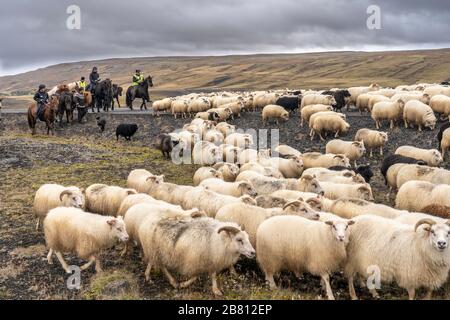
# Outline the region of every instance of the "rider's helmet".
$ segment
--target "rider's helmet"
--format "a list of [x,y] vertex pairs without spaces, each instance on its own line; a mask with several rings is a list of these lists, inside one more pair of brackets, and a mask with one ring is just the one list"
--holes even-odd
[[40,84],[39,86],[39,90],[42,90],[46,88],[47,87],[43,84]]
[[142,70],[138,69],[137,68],[136,73],[140,73],[141,71]]
[[82,78],[81,76],[81,81],[84,81],[85,79],[84,75]]
[[98,71],[98,68],[97,67],[93,67],[93,70],[91,71],[96,72]]

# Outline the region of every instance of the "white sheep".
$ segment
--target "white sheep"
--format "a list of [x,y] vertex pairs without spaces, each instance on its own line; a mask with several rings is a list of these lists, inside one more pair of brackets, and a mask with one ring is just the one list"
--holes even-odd
[[424,161],[430,166],[436,167],[442,164],[443,160],[442,154],[436,149],[423,149],[411,146],[402,146],[396,149],[395,153],[400,155]]
[[212,129],[205,132],[203,140],[206,141],[213,143],[216,145],[221,145],[225,139],[223,134],[219,131],[214,129]]
[[236,181],[242,181],[246,180],[251,182],[259,195],[270,194],[278,190],[282,189],[286,189],[309,192],[320,193],[322,192],[321,186],[315,177],[305,175],[298,179],[278,179],[265,176],[253,171],[244,171],[238,175]]
[[47,245],[49,252],[47,256],[48,263],[52,265],[52,257],[54,252],[66,272],[70,274],[72,273],[62,254],[64,252],[73,252],[80,258],[89,261],[85,265],[81,266],[81,270],[85,270],[95,262],[95,268],[98,273],[102,271],[101,264],[98,255],[100,251],[111,247],[119,240],[124,242],[128,241],[128,237],[122,217],[117,218],[110,216],[102,216],[85,212],[78,208],[58,207],[50,211],[44,221],[44,232]]
[[330,212],[343,218],[350,219],[357,216],[361,215],[370,214],[380,216],[391,219],[395,219],[405,212],[390,207],[382,204],[376,204],[371,202],[356,198],[351,198],[346,197],[335,200],[329,209]]
[[249,162],[243,165],[242,165],[239,172],[241,173],[245,171],[253,171],[262,174],[262,175],[274,178],[283,178],[282,174],[279,170],[272,167],[265,167],[258,163],[254,162]]
[[[357,299],[352,279],[357,275],[366,279],[372,276],[373,272],[377,272],[381,282],[386,283],[396,282],[399,286],[407,290],[409,299],[414,299],[416,289],[423,287],[427,288],[427,298],[431,298],[432,291],[438,288],[446,281],[450,267],[448,251],[448,240],[450,228],[447,224],[437,223],[428,219],[419,221],[415,227],[399,223],[390,219],[369,215],[364,215],[353,218],[356,224],[352,227],[347,248],[347,259],[345,263],[344,272],[349,282],[349,292],[352,299]],[[373,287],[371,292],[374,297],[379,296]]]
[[86,211],[99,214],[104,215],[116,216],[123,200],[129,195],[138,193],[133,189],[128,189],[116,186],[110,186],[103,184],[93,184],[86,189]]
[[400,169],[397,174],[397,180],[396,184],[399,189],[404,183],[412,180],[421,181],[426,181],[430,182],[434,184],[450,184],[450,171],[443,169],[432,167],[412,164],[408,164]]
[[435,128],[437,120],[432,109],[427,105],[419,101],[415,100],[411,100],[406,103],[403,112],[403,117],[405,128],[412,124],[417,124],[419,131],[422,131],[422,127],[430,128],[432,131]]
[[370,201],[374,201],[372,190],[369,184],[344,184],[338,183],[321,181],[320,184],[324,192],[324,196],[329,199],[334,200],[344,197],[350,197],[357,198]]
[[222,173],[211,167],[202,167],[198,169],[197,169],[193,177],[193,186],[197,186],[203,181],[210,178],[215,178],[222,179],[223,181],[223,177]]
[[450,128],[443,130],[442,138],[440,144],[441,148],[441,152],[443,160],[444,162],[446,153],[450,151]]
[[[187,193],[196,187],[175,184],[171,183],[165,182],[159,184],[151,190],[150,194],[153,198],[170,203],[174,205],[182,205],[186,193]],[[195,207],[193,205],[190,209]]]
[[279,124],[280,120],[284,122],[288,121],[289,117],[289,112],[287,111],[281,106],[271,104],[264,107],[262,112],[262,116],[263,124],[265,125],[269,120],[274,119],[275,119],[277,124]]
[[181,204],[184,209],[188,209],[197,208],[202,211],[206,213],[210,217],[215,217],[219,209],[227,204],[240,202],[249,204],[256,205],[256,201],[251,197],[246,195],[239,198],[227,195],[219,194],[202,186],[193,188],[185,193]]
[[235,164],[231,163],[227,163],[221,162],[223,163],[217,163],[212,167],[215,169],[221,174],[222,174],[223,180],[227,182],[234,182],[239,173],[239,167]]
[[85,197],[83,193],[85,191],[74,186],[67,187],[55,184],[45,184],[40,187],[35,194],[33,206],[33,212],[37,218],[36,229],[38,231],[41,220],[43,220],[51,209],[62,206],[63,207],[67,207],[84,208],[85,204]]
[[[196,219],[164,219],[154,224],[151,220],[146,220],[139,229],[139,238],[144,250],[144,256],[147,263],[146,275],[150,273],[152,266],[160,267],[174,288],[186,287],[193,283],[198,276],[205,273],[209,274],[212,280],[212,290],[215,295],[221,296],[222,292],[218,288],[216,276],[220,271],[232,267],[237,261],[241,254],[251,258],[255,257],[255,251],[249,241],[247,233],[241,230],[238,225],[231,223],[225,223],[209,218],[200,218]],[[188,278],[185,282],[179,283],[171,274],[168,269],[175,272],[181,276]]]
[[253,145],[253,137],[249,134],[236,133],[232,133],[225,138],[224,143],[226,144],[230,144],[240,148],[245,149],[252,145]]
[[279,145],[273,150],[276,152],[282,157],[297,156],[301,156],[301,152],[296,149],[291,147],[287,145]]
[[216,130],[220,131],[223,135],[225,137],[226,137],[230,134],[235,133],[236,129],[236,126],[228,124],[229,123],[223,122],[219,122],[215,127]]
[[450,206],[450,197],[448,196],[450,193],[450,185],[442,184],[435,184],[424,181],[413,181],[415,180],[404,183],[399,189],[395,201],[395,208],[402,210],[406,210],[415,212],[419,212],[424,208],[431,205]]
[[300,114],[301,120],[300,124],[302,128],[304,124],[304,122],[309,122],[311,116],[319,112],[332,111],[333,109],[334,108],[330,105],[317,104],[313,105],[309,105],[302,108]]
[[206,141],[200,141],[195,144],[192,153],[193,164],[206,165],[212,165],[218,162],[222,162],[223,156],[221,152],[221,149],[214,144],[210,142]]
[[278,190],[271,194],[271,196],[281,198],[287,200],[285,201],[304,200],[312,208],[317,211],[330,211],[331,205],[333,204],[333,200],[328,199],[323,196],[319,194],[308,192],[304,192],[292,190]]
[[338,116],[326,115],[320,115],[320,113],[317,113],[318,116],[315,118],[314,122],[311,127],[312,131],[311,138],[311,142],[314,138],[315,134],[319,136],[322,141],[326,141],[323,136],[322,133],[326,132],[330,132],[334,133],[334,137],[337,138],[341,133],[346,134],[350,128],[350,124]]
[[403,113],[405,102],[401,99],[397,99],[399,100],[394,100],[390,102],[386,101],[375,103],[372,109],[371,114],[372,118],[375,122],[377,130],[381,128],[381,120],[388,120],[390,124],[390,128],[394,130],[395,123],[403,118]]
[[160,183],[164,182],[164,175],[155,175],[144,169],[135,169],[130,172],[127,179],[127,187],[141,193],[149,193],[151,190],[151,188],[156,186]]
[[445,95],[436,95],[431,98],[430,102],[430,106],[434,112],[441,114],[441,116],[444,116],[450,119],[450,97]]
[[[137,194],[132,194],[126,197],[122,202],[117,213],[117,216],[121,216],[123,217],[125,216],[128,209],[137,204],[144,203],[149,203],[162,202],[160,201],[155,199],[147,194],[139,193]],[[179,206],[178,207],[179,209],[183,209]]]
[[296,200],[283,205],[283,208],[274,208],[266,209],[242,203],[237,203],[226,205],[219,210],[215,218],[220,221],[237,223],[240,227],[248,233],[250,242],[254,248],[256,244],[256,233],[259,226],[263,221],[271,217],[281,215],[298,215],[313,220],[319,220],[319,213],[309,207],[305,202]]
[[342,166],[350,168],[350,161],[345,155],[341,154],[323,154],[316,152],[311,152],[302,154],[302,159],[304,164],[304,168],[306,169],[319,167],[324,168],[329,168],[335,166]]
[[304,169],[303,161],[301,156],[291,156],[287,159],[276,157],[271,157],[267,158],[259,157],[258,163],[265,167],[271,167],[276,170],[280,172],[285,178],[299,178],[301,175]]
[[363,141],[345,141],[338,139],[329,141],[326,145],[326,154],[344,154],[351,162],[352,160],[356,169],[357,166],[356,160],[358,160],[365,154],[366,150]]
[[283,270],[292,271],[297,275],[306,271],[321,278],[325,285],[328,299],[334,299],[329,277],[332,272],[338,271],[341,265],[347,259],[346,248],[348,241],[349,231],[348,227],[354,224],[353,220],[335,219],[324,222],[318,221],[313,221],[297,216],[276,216],[263,221],[257,231],[256,244],[257,260],[272,290],[277,288],[273,276]]
[[329,105],[331,106],[337,103],[333,96],[329,95],[315,94],[307,94],[303,96],[300,109],[302,110],[305,106],[321,104],[324,105]]
[[355,136],[354,141],[361,141],[364,143],[364,147],[370,151],[370,157],[373,157],[373,148],[379,148],[380,154],[383,157],[383,148],[388,141],[388,134],[384,132],[363,128],[363,129],[358,130]]
[[201,182],[200,185],[206,187],[210,190],[214,191],[221,194],[228,195],[236,197],[240,197],[244,195],[248,195],[252,197],[256,197],[257,193],[251,182],[247,181],[226,182],[221,179],[215,178],[210,178]]
[[232,145],[224,144],[223,144],[219,146],[221,149],[222,155],[222,160],[225,162],[231,163],[235,163],[239,161],[239,156],[242,151],[243,150],[239,148]]

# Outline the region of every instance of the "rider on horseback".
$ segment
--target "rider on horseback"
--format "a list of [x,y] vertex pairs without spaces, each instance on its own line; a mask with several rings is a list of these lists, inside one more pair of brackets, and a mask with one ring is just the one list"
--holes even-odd
[[94,67],[89,77],[90,85],[89,83],[89,88],[91,92],[94,92],[95,88],[98,83],[100,79],[100,75],[99,75],[97,67]]
[[49,100],[49,96],[46,90],[46,86],[42,84],[41,83],[38,90],[35,94],[33,98],[36,101],[37,105],[37,118],[44,122],[43,117],[45,106],[48,102]]
[[87,82],[85,81],[85,77],[83,77],[85,76],[81,77],[80,81],[77,83],[78,87],[79,88],[84,92],[86,90],[87,86]]
[[141,84],[145,81],[144,76],[142,75],[140,70],[138,69],[134,75],[133,76],[133,82],[132,86],[137,86]]

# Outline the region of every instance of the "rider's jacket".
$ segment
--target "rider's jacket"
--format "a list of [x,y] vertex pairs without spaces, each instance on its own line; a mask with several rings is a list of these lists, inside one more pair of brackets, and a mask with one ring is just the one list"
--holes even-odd
[[99,73],[97,72],[92,72],[89,77],[90,83],[96,83],[97,81],[100,77]]
[[139,85],[144,82],[144,77],[141,73],[141,75],[135,74],[133,76],[133,84],[131,85],[135,86]]
[[85,81],[81,81],[81,79],[78,83],[78,87],[82,89],[83,91],[85,90],[87,86],[87,82]]
[[39,104],[44,104],[48,102],[49,98],[49,96],[47,92],[45,92],[37,91],[34,96],[33,99]]

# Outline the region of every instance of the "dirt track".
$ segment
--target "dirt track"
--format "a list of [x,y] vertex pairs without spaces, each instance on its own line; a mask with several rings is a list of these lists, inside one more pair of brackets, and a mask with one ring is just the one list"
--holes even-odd
[[[164,173],[169,181],[184,184],[190,183],[195,167],[186,165],[180,167],[162,159],[160,153],[149,148],[153,138],[162,131],[167,132],[180,127],[189,120],[175,120],[171,117],[154,118],[150,115],[103,115],[108,121],[106,132],[100,135],[95,124],[94,115],[88,114],[88,123],[70,125],[58,130],[53,138],[42,135],[33,137],[29,134],[25,115],[4,114],[0,129],[0,299],[93,299],[116,298],[161,299],[211,299],[209,283],[204,279],[195,284],[192,288],[178,291],[172,289],[161,274],[153,274],[154,284],[146,284],[143,280],[144,267],[136,250],[132,255],[121,258],[118,253],[119,247],[102,254],[105,272],[97,277],[92,270],[82,273],[82,290],[69,291],[64,284],[67,278],[57,261],[51,266],[47,265],[45,243],[42,231],[34,231],[35,221],[31,211],[33,194],[41,184],[52,182],[64,184],[74,184],[85,187],[93,183],[102,183],[124,185],[129,171],[136,168],[145,168],[156,173]],[[263,278],[254,261],[245,261],[238,264],[238,276],[224,273],[219,277],[226,299],[312,299],[323,298],[319,279],[307,275],[300,280],[287,273],[281,276],[283,290],[272,292],[265,287]],[[307,128],[300,128],[298,118],[294,117],[280,127],[280,143],[286,143],[303,151],[324,151],[326,145],[316,140],[311,142],[307,136]],[[399,145],[410,144],[426,148],[438,146],[435,137],[438,130],[420,132],[410,129],[398,128],[391,131],[386,153],[393,152]],[[371,162],[376,174],[371,184],[377,201],[386,203],[385,194],[387,190],[378,169],[381,157],[377,155],[372,159],[365,159],[361,162]],[[114,129],[118,123],[138,123],[140,128],[132,142],[115,141]],[[352,127],[345,139],[352,139],[359,128],[374,128],[372,120],[366,115],[361,117],[355,113],[349,113],[348,119]],[[242,118],[230,122],[244,129],[264,127],[259,114],[244,114]],[[341,275],[333,277],[332,286],[338,299],[348,298],[345,281]],[[391,287],[381,292],[383,298],[407,298],[403,290]],[[449,288],[445,287],[437,292],[437,298],[448,298]],[[82,264],[72,256],[67,255],[69,263]],[[369,298],[366,290],[359,290],[361,298]],[[38,133],[42,134],[44,125],[39,123]],[[277,129],[277,125],[273,124],[266,129]]]

